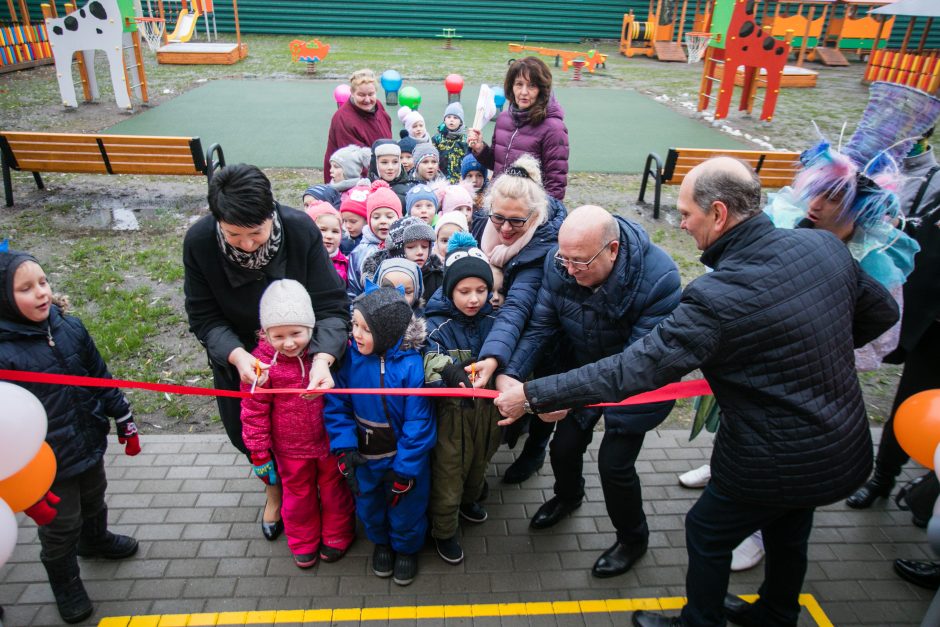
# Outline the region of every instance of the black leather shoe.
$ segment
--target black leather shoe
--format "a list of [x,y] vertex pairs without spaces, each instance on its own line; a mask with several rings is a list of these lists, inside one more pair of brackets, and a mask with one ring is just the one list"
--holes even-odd
[[757,626],[758,622],[755,616],[754,604],[745,601],[735,595],[730,594],[726,594],[723,604],[725,615],[728,621],[733,624],[748,627]]
[[664,615],[643,610],[638,610],[633,613],[631,621],[634,627],[680,627],[684,624],[680,617],[669,617]]
[[893,479],[879,478],[876,474],[853,494],[846,499],[846,504],[850,507],[856,509],[868,509],[879,498],[886,498],[890,495],[895,483]]
[[940,586],[940,564],[929,562],[900,559],[896,559],[894,563],[894,570],[899,576],[909,582],[921,587],[932,590],[937,590]]
[[262,521],[261,526],[264,537],[269,541],[274,541],[283,533],[284,529],[283,519],[272,523]]
[[583,500],[571,501],[565,500],[555,496],[541,506],[533,517],[530,523],[530,527],[534,529],[545,529],[555,525],[562,519],[581,506]]
[[517,484],[523,482],[537,472],[543,466],[546,454],[544,450],[534,454],[528,454],[524,448],[522,453],[506,470],[502,479],[504,483],[511,484]]
[[648,546],[646,542],[631,545],[623,544],[618,541],[601,555],[595,563],[592,569],[592,575],[599,578],[606,578],[621,575],[629,571],[639,558],[645,554]]

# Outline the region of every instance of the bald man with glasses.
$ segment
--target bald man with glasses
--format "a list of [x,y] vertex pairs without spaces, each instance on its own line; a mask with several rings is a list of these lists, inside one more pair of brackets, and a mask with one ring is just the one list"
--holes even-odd
[[[559,230],[557,251],[546,259],[543,279],[531,319],[496,387],[526,378],[532,371],[540,353],[559,339],[569,345],[575,368],[618,353],[650,331],[680,303],[680,278],[675,264],[665,252],[653,244],[641,226],[611,214],[600,207],[588,205],[576,209],[566,219]],[[593,564],[593,576],[610,577],[626,573],[647,550],[649,531],[643,509],[640,483],[634,465],[646,432],[661,423],[674,405],[670,402],[611,409],[604,412],[605,427],[598,463],[607,511],[616,530],[616,542]],[[581,409],[544,417],[560,421],[550,445],[550,458],[555,477],[555,496],[539,508],[530,524],[535,530],[553,526],[581,505],[584,498],[583,457],[602,412],[598,409]]]

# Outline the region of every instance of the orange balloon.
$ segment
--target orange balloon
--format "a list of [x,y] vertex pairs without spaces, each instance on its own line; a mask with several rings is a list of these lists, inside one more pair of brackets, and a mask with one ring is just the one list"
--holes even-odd
[[900,445],[909,456],[927,468],[933,468],[934,455],[940,439],[940,388],[918,393],[905,400],[896,412],[894,419],[894,431]]
[[57,468],[55,456],[51,447],[44,441],[35,457],[19,471],[7,478],[0,481],[0,496],[14,512],[20,512],[30,507],[36,503],[44,496],[51,486],[55,477]]

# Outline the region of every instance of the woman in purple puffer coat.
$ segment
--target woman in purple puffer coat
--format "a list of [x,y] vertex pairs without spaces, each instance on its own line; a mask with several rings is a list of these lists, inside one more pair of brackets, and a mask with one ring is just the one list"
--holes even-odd
[[569,149],[568,132],[563,120],[564,113],[551,91],[552,75],[547,65],[536,57],[527,57],[516,61],[509,68],[503,85],[509,108],[497,117],[491,146],[484,143],[479,129],[469,129],[468,134],[468,143],[478,161],[497,175],[524,153],[530,154],[540,162],[544,187],[547,193],[558,200],[564,200],[567,183]]

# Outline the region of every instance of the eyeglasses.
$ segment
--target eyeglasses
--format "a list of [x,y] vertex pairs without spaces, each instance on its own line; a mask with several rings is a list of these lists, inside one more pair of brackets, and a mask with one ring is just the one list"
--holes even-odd
[[557,264],[562,267],[566,267],[570,266],[573,270],[585,270],[596,260],[598,256],[608,248],[615,240],[607,241],[598,252],[587,261],[575,261],[565,257],[556,252],[554,259]]
[[508,222],[511,228],[515,229],[522,228],[534,214],[534,211],[530,211],[529,215],[524,218],[510,218],[497,214],[492,213],[488,214],[489,220],[498,228]]

